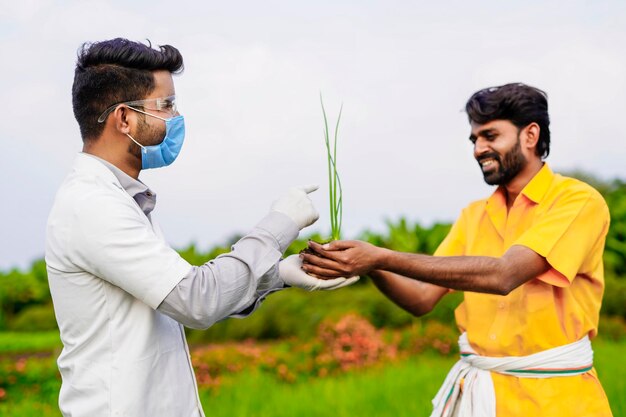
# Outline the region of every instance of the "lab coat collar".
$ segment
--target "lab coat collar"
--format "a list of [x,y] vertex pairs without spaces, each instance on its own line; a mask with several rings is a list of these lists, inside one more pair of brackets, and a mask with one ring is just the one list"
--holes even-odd
[[131,177],[114,165],[103,159],[87,153],[82,152],[78,154],[74,167],[77,170],[90,173],[107,180],[111,180],[115,186],[125,191],[139,206],[143,212],[147,215],[154,210],[156,203],[156,194],[146,185],[142,182]]
[[120,182],[113,172],[104,165],[101,161],[101,159],[89,154],[81,152],[76,157],[73,167],[73,170],[79,173],[86,173],[97,177],[112,183],[117,187],[121,189],[124,189]]

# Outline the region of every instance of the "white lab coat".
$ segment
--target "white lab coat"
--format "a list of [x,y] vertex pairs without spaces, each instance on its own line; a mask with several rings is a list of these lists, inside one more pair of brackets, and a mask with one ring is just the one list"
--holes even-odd
[[58,404],[64,416],[81,417],[116,416],[145,417],[165,416],[180,417],[194,417],[203,416],[194,375],[182,325],[155,309],[192,267],[166,244],[157,225],[146,216],[108,168],[95,159],[79,153],[72,170],[58,191],[48,222],[46,242],[46,260],[50,287],[64,348],[58,360],[63,381]]

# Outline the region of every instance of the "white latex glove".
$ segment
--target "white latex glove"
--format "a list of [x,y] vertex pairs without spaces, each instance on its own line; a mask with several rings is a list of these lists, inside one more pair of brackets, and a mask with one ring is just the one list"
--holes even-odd
[[287,194],[272,203],[271,210],[285,214],[294,221],[300,230],[314,223],[319,218],[319,214],[307,194],[311,193],[320,187],[316,185],[302,186],[290,188]]
[[326,280],[319,279],[309,275],[301,269],[302,261],[298,255],[290,255],[279,263],[279,276],[285,283],[293,287],[298,287],[307,291],[324,290],[332,290],[347,286],[352,284],[359,280],[359,276],[348,278],[338,278]]

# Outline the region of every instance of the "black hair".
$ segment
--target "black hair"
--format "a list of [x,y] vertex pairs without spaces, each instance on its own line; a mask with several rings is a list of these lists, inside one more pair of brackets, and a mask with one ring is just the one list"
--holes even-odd
[[521,129],[534,122],[540,126],[540,134],[536,148],[536,154],[542,158],[548,157],[550,150],[550,136],[547,94],[541,90],[521,83],[511,83],[502,86],[486,88],[474,93],[466,104],[466,109],[470,122],[482,124],[495,120],[507,120],[514,124],[517,128]]
[[159,46],[159,49],[154,49],[148,40],[148,45],[121,38],[91,43],[84,43],[79,49],[72,90],[72,102],[74,114],[79,126],[83,141],[97,139],[102,133],[105,123],[98,123],[97,119],[109,107],[121,102],[144,99],[156,88],[152,71],[166,70],[172,73],[181,73],[184,67],[182,55],[175,47],[168,45]]

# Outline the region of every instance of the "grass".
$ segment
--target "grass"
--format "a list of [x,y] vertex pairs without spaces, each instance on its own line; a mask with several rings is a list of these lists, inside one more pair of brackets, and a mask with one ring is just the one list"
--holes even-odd
[[53,402],[44,403],[40,402],[31,402],[26,400],[22,402],[10,404],[6,404],[0,403],[0,416],[5,417],[60,417],[61,415],[56,400]]
[[594,354],[594,365],[598,373],[598,376],[608,397],[611,408],[615,417],[621,416],[626,417],[626,363],[622,359],[626,350],[626,341],[617,342],[604,340],[600,339],[593,342]]
[[[411,417],[428,415],[431,409],[430,402],[456,358],[427,353],[406,360],[332,378],[313,379],[306,383],[289,384],[280,382],[270,375],[254,369],[233,375],[225,375],[220,386],[209,390],[201,390],[200,394],[205,411],[213,417],[285,417],[289,416],[312,417],[333,415],[334,417],[371,416]],[[56,355],[41,358],[41,365],[30,367],[23,380],[30,386],[15,386],[8,389],[7,400],[0,402],[0,416],[39,417],[60,416],[56,402],[61,380],[55,375],[56,365]],[[626,383],[623,377],[626,373],[626,363],[620,359],[626,347],[626,342],[594,341],[596,368],[610,401],[614,416],[626,416]]]
[[231,417],[235,416],[258,417],[319,417],[332,415],[336,417],[375,416],[427,416],[431,410],[430,401],[438,389],[447,369],[454,363],[455,358],[446,358],[432,354],[419,356],[410,360],[348,374],[336,378],[316,379],[309,382],[292,385],[278,382],[268,375],[257,372],[251,372],[239,375],[217,390],[210,392],[202,391],[201,398],[205,411],[209,409],[212,417]]

